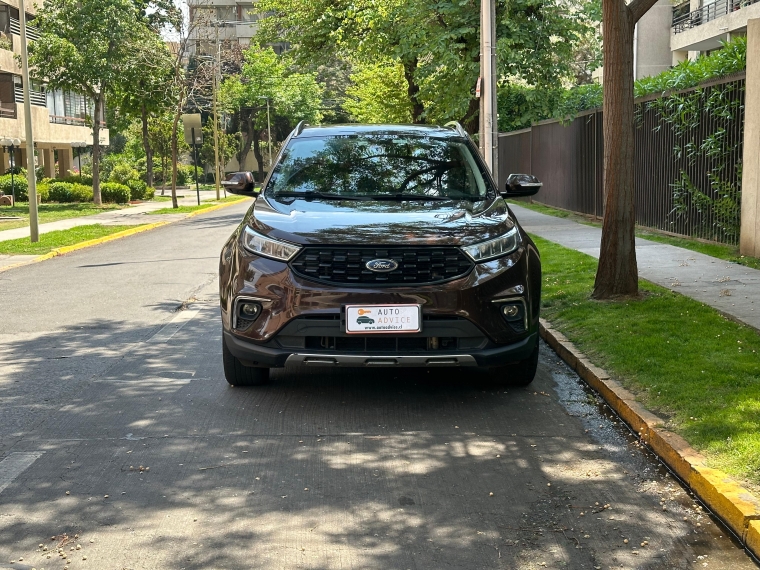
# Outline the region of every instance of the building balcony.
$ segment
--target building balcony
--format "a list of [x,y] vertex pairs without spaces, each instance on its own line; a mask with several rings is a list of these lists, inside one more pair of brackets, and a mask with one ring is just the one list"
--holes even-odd
[[704,52],[719,49],[722,41],[729,39],[731,34],[746,34],[747,20],[760,17],[760,0],[717,0],[716,2],[705,4],[697,10],[685,11],[688,5],[674,8],[671,32],[671,50],[676,51],[695,51]]

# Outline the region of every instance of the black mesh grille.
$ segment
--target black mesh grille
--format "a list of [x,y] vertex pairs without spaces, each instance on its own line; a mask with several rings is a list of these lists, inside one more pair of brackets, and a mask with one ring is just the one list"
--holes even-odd
[[[437,283],[458,278],[469,273],[474,263],[457,247],[389,247],[351,248],[332,246],[305,247],[301,252],[290,264],[293,271],[300,276],[319,281],[334,283],[346,283],[371,286],[412,285]],[[398,263],[398,268],[388,273],[373,272],[366,268],[366,263],[377,259],[390,259]]]

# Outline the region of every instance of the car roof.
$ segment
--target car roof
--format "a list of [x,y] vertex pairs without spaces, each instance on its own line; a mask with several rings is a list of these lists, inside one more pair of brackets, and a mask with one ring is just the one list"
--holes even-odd
[[335,125],[323,125],[317,126],[305,125],[302,130],[297,136],[299,138],[365,134],[380,135],[380,134],[418,136],[432,136],[446,138],[462,138],[456,128],[425,125],[374,124],[337,124]]

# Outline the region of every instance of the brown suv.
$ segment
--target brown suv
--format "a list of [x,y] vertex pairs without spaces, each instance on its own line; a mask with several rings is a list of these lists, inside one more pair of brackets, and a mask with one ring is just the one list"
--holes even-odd
[[502,192],[498,190],[471,140],[458,124],[444,127],[369,125],[311,127],[299,125],[287,139],[260,196],[223,248],[220,265],[220,288],[225,376],[231,385],[254,385],[266,382],[270,368],[288,365],[368,367],[480,367],[490,369],[504,382],[527,386],[533,379],[537,365],[541,270],[539,253],[510,210],[503,197],[535,194],[542,185],[531,175],[510,175]]

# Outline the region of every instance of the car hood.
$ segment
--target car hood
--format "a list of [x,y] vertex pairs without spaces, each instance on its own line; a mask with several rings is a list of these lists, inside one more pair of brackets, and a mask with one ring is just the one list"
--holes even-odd
[[505,201],[501,197],[478,202],[460,201],[342,201],[260,197],[253,207],[248,222],[252,228],[271,237],[303,245],[315,244],[354,245],[416,244],[421,245],[468,245],[486,240],[505,233],[515,226]]

